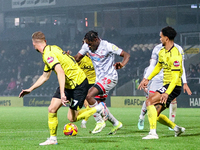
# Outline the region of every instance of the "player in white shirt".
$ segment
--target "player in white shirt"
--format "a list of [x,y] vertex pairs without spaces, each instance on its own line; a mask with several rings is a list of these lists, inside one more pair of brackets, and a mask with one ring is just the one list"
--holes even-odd
[[[99,96],[101,100],[105,99],[105,95],[108,95],[108,92],[115,87],[118,81],[118,74],[116,70],[116,69],[120,69],[126,65],[128,63],[130,55],[126,52],[119,48],[115,45],[99,38],[97,32],[93,31],[88,31],[90,32],[87,32],[84,38],[85,42],[82,47],[80,51],[74,56],[76,61],[78,62],[88,53],[93,63],[93,65],[95,69],[96,77],[96,81],[94,85],[94,86],[89,89],[88,94],[86,98],[89,104],[90,108],[95,108],[88,111],[87,112],[88,116],[91,116],[93,114],[97,123],[95,129],[91,132],[93,133],[97,133],[101,131],[105,126],[105,123],[97,109],[95,107],[99,105],[95,99],[95,96]],[[107,108],[108,113],[106,120],[107,119],[113,123],[113,127],[109,134],[113,134],[119,129],[122,127],[122,123],[117,120],[113,118],[113,116],[109,111]],[[123,58],[122,62],[118,62],[114,63],[114,56],[115,54],[119,55]]]
[[[145,78],[146,80],[147,78],[153,70],[156,64],[157,64],[158,58],[158,54],[159,52],[163,47],[162,43],[154,47],[153,51],[152,52],[150,64],[144,76],[144,78],[141,82],[138,88],[140,88],[141,85]],[[152,80],[152,82],[148,84],[148,97],[151,97],[155,92],[158,89],[162,86],[163,86],[163,70],[161,70],[161,72],[155,76]],[[189,96],[190,95],[192,94],[190,88],[188,87],[186,77],[184,65],[184,54],[183,50],[178,44],[174,43],[175,46],[178,47],[179,50],[182,55],[183,60],[182,64],[183,68],[182,80],[184,85],[183,84],[184,94],[186,90]],[[169,118],[173,123],[175,120],[176,113],[177,107],[177,103],[175,98],[171,103],[169,107]],[[141,130],[144,128],[144,117],[146,113],[146,106],[145,101],[142,107],[141,113],[139,117],[138,125],[138,129]],[[171,130],[170,127],[169,129]]]

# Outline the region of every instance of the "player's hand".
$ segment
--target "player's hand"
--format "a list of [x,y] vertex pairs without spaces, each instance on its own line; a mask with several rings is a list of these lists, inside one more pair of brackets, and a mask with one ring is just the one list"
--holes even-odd
[[166,104],[167,100],[169,95],[167,93],[163,93],[162,95],[161,93],[161,97],[160,101],[162,104]]
[[120,62],[116,62],[114,65],[115,69],[121,69],[123,66],[124,65]]
[[28,89],[24,89],[26,90],[22,90],[19,95],[19,98],[23,97],[23,96],[28,94],[32,91]]
[[149,82],[149,80],[144,78],[143,79],[140,83],[138,87],[138,89],[141,89],[139,90],[147,88],[147,86]]
[[66,103],[70,103],[70,101],[66,99],[68,98],[64,95],[62,96],[61,97],[61,101],[64,106],[66,106]]
[[68,50],[67,52],[68,56],[70,54],[70,50]]
[[188,85],[186,84],[188,83],[184,83],[183,88],[185,94],[186,91],[188,95],[191,95],[192,93]]

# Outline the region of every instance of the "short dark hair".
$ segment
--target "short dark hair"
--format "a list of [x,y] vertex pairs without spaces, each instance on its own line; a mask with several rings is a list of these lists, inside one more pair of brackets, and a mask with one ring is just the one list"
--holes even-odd
[[175,36],[176,38],[177,32],[174,30],[176,29],[171,28],[173,27],[168,26],[164,28],[161,30],[161,31],[163,35],[168,37],[170,40],[174,40]]
[[92,30],[88,32],[85,34],[84,40],[85,39],[87,39],[89,41],[93,41],[97,38],[99,38],[98,35],[98,33]]

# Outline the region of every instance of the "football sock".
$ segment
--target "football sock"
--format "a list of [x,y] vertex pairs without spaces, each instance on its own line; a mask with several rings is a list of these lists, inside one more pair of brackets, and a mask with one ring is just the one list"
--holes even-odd
[[94,113],[93,116],[95,120],[97,123],[101,123],[105,121],[103,120],[102,116],[98,113]]
[[83,119],[81,123],[82,124],[86,124],[87,122],[87,120]]
[[179,131],[179,129],[180,127],[176,125],[175,126],[175,127],[171,129],[174,129],[174,131]]
[[174,129],[174,128],[176,125],[176,124],[172,122],[169,118],[166,118],[168,117],[162,114],[160,114],[157,118],[157,120],[158,122],[171,128]]
[[[104,122],[104,121],[100,113],[94,113],[93,116],[95,120],[97,123],[101,123]],[[92,107],[96,107],[98,105],[97,100],[94,105],[89,105],[90,109]]]
[[88,106],[87,108],[79,110],[78,112],[78,116],[79,115],[86,111],[90,109]]
[[53,140],[57,140],[57,137],[55,136],[50,136],[50,139]]
[[76,121],[82,120],[83,119],[88,118],[92,115],[97,112],[97,110],[94,106],[93,108],[90,108],[86,111],[82,113],[77,116],[77,120]]
[[112,123],[114,125],[112,126],[117,126],[119,122],[110,112],[108,108],[107,107],[108,115],[108,121]]
[[144,120],[146,112],[147,112],[146,104],[145,100],[142,106],[141,113],[139,117],[139,119],[140,119]]
[[147,107],[148,117],[149,122],[150,126],[150,129],[156,129],[157,121],[157,111],[154,105],[151,105]]
[[57,114],[58,113],[48,113],[48,123],[50,131],[50,136],[56,136],[57,132],[58,121]]
[[173,122],[175,122],[175,119],[177,107],[177,101],[172,101],[169,107],[169,119]]

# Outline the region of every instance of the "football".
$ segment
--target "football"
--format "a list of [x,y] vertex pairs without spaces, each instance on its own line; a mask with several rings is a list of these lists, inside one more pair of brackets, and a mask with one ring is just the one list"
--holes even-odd
[[76,136],[78,132],[78,128],[75,124],[71,123],[69,123],[65,125],[63,131],[64,135],[69,136]]

